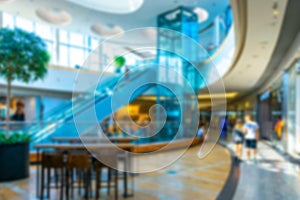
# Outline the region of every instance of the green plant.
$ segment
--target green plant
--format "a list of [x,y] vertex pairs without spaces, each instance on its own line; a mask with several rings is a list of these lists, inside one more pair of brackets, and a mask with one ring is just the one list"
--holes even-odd
[[115,57],[114,58],[114,64],[116,68],[116,69],[120,69],[121,67],[125,65],[126,61],[126,59],[122,56],[117,56]]
[[0,145],[3,144],[15,144],[27,142],[30,142],[30,136],[25,134],[15,133],[10,134],[8,137],[7,137],[5,133],[0,133]]
[[31,81],[35,81],[42,78],[46,75],[47,71],[47,66],[50,60],[50,56],[47,50],[46,44],[41,38],[37,36],[33,33],[30,33],[20,29],[14,29],[2,28],[0,31],[0,75],[6,79],[7,85],[7,101],[6,124],[6,137],[9,138],[10,130],[10,112],[9,114],[11,91],[11,85],[12,81],[17,80],[27,83]]

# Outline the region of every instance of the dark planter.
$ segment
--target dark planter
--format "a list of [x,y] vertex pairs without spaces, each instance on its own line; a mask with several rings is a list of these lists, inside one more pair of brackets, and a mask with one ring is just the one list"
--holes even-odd
[[27,178],[29,175],[29,142],[25,142],[27,143],[7,144],[1,144],[0,147],[0,182],[17,180],[20,179]]

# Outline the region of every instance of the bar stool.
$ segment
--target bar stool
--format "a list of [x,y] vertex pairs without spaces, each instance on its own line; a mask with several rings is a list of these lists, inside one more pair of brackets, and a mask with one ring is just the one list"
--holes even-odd
[[72,199],[74,196],[74,183],[77,181],[74,181],[74,169],[76,173],[76,177],[78,184],[78,189],[79,187],[78,193],[81,194],[82,185],[83,186],[85,193],[84,195],[85,199],[89,199],[89,193],[91,177],[90,168],[90,158],[88,153],[86,152],[78,152],[72,151],[74,152],[68,153],[68,156],[66,170],[66,195],[68,200],[69,198],[69,189],[71,186],[71,191]]
[[[64,154],[63,154],[59,152],[43,152],[42,155],[41,167],[42,171],[41,178],[41,198],[45,197],[44,196],[45,184],[45,178],[46,178],[47,199],[48,198],[50,198],[50,192],[51,176],[51,172],[53,171],[55,175],[56,188],[58,188],[57,181],[59,177],[60,179],[60,199],[63,199],[64,179],[64,165],[65,167],[64,158]],[[58,176],[58,172],[60,172],[60,176]],[[45,173],[48,175],[45,177]]]
[[117,169],[118,157],[117,151],[111,149],[103,150],[101,148],[101,153],[98,154],[99,158],[102,158],[100,159],[106,162],[104,163],[96,159],[95,160],[94,165],[96,176],[96,181],[95,179],[96,187],[96,200],[100,198],[100,191],[102,187],[102,173],[103,169],[107,169],[107,194],[109,195],[110,194],[111,180],[112,175],[114,178],[113,183],[114,181],[114,192],[115,200],[119,199],[118,198],[118,170],[115,169]]

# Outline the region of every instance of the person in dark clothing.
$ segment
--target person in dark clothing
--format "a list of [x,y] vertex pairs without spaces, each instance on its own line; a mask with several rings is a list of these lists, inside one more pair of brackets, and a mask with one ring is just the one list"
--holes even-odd
[[13,114],[13,117],[12,115],[11,120],[18,121],[25,121],[24,105],[24,103],[20,101],[18,101],[17,104],[17,108],[15,114]]

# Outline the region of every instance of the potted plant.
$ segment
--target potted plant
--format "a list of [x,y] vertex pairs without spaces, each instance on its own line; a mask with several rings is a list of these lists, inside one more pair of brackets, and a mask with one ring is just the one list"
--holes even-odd
[[11,89],[12,81],[17,80],[27,83],[43,78],[47,72],[47,66],[50,60],[50,56],[44,41],[33,33],[30,33],[20,29],[1,28],[0,31],[0,77],[3,77],[7,81],[6,89],[7,87],[6,104],[6,110],[5,133],[0,133],[0,181],[5,181],[28,177],[29,171],[29,141],[30,139],[26,133],[11,133],[10,126],[10,115]]

